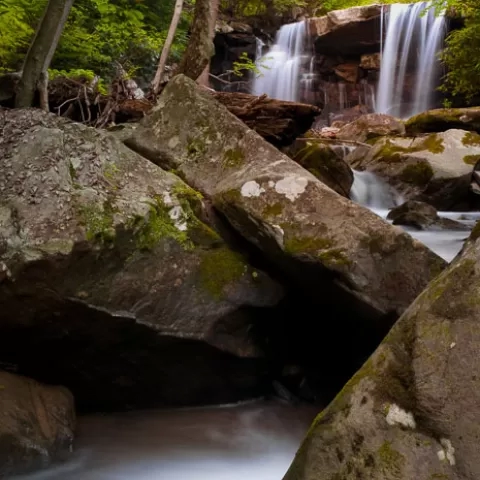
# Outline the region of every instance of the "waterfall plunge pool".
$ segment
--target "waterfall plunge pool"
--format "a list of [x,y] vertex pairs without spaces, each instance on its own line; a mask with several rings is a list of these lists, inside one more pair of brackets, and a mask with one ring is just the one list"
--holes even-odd
[[309,405],[293,406],[271,401],[257,401],[231,406],[159,410],[102,415],[91,415],[79,418],[76,446],[72,459],[68,462],[34,474],[18,476],[14,480],[243,480],[250,478],[257,480],[280,480],[290,465],[303,437],[320,408]]

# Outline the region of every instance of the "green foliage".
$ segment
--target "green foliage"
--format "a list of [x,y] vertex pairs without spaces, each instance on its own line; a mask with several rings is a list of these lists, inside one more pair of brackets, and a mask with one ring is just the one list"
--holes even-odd
[[[480,3],[476,0],[447,0],[447,6],[456,13],[462,15],[465,19],[465,27],[461,29],[452,31],[447,38],[445,47],[441,55],[441,57],[447,68],[447,72],[444,79],[442,90],[450,93],[454,96],[459,95],[464,96],[467,100],[471,100],[474,95],[480,94]],[[436,6],[441,8],[443,2],[436,0]]]
[[[117,63],[121,64],[125,70],[137,69],[136,75],[150,79],[155,70],[157,61],[166,37],[174,6],[174,0],[76,0],[73,7],[59,45],[54,57],[52,67],[53,71],[71,72],[73,68],[77,71],[91,71],[108,79],[113,76]],[[46,4],[46,0],[0,0],[0,70],[18,70],[21,66],[29,45]],[[181,57],[187,41],[187,31],[191,15],[191,5],[187,3],[171,52],[171,59],[175,61]]]
[[233,67],[232,72],[235,76],[241,77],[247,72],[252,72],[256,74],[261,73],[257,66],[253,60],[249,58],[247,52],[242,52],[238,60],[233,63]]

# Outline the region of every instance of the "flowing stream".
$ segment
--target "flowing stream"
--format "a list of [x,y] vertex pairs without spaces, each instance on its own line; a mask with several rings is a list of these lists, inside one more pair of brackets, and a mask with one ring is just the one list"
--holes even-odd
[[273,402],[262,401],[231,406],[183,409],[162,410],[80,417],[76,448],[72,459],[67,463],[30,475],[15,477],[15,480],[243,480],[251,478],[257,480],[280,480],[288,468],[302,439],[319,408],[310,406],[295,407]]
[[[382,218],[386,219],[389,210],[403,203],[404,199],[391,187],[376,175],[370,172],[364,172],[354,171],[354,183],[351,190],[351,196],[352,200],[367,207]],[[462,248],[464,240],[468,237],[469,232],[465,230],[435,229],[425,230],[419,230],[408,227],[402,227],[413,237],[419,240],[444,259],[449,262],[453,259]],[[438,212],[439,217],[448,218],[457,221],[466,225],[470,230],[474,226],[476,221],[480,218],[480,212]]]

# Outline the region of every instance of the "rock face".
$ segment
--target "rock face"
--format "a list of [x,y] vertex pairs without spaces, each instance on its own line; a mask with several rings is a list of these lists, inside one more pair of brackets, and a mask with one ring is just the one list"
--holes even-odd
[[478,355],[480,310],[478,299],[480,276],[478,261],[480,253],[480,242],[475,228],[461,255],[421,294],[400,319],[377,350],[330,405],[316,418],[284,480],[329,480],[333,479],[356,480],[362,478],[375,480],[414,479],[431,479],[472,480],[480,477],[480,458],[478,454],[478,425],[480,421],[480,391],[471,387],[477,383],[480,360]]
[[172,174],[164,171],[130,150],[112,136],[37,110],[1,111],[0,178],[0,361],[14,366],[18,372],[52,383],[62,384],[71,388],[81,409],[121,408],[134,406],[234,401],[257,393],[264,374],[262,351],[251,337],[252,324],[281,299],[282,289],[262,272],[250,267],[240,254],[230,249],[215,231],[198,218],[203,216],[201,196]]
[[345,199],[324,185],[308,172],[266,142],[183,76],[177,76],[168,85],[151,115],[145,118],[126,143],[159,165],[177,169],[187,182],[211,198],[214,204],[225,216],[232,226],[269,259],[279,265],[288,276],[317,298],[320,292],[326,296],[348,299],[352,308],[358,304],[358,316],[363,312],[370,318],[402,312],[424,287],[445,265],[441,259],[396,227],[392,227],[370,211]]
[[337,139],[352,140],[363,142],[383,136],[403,136],[405,133],[405,127],[402,121],[394,117],[383,114],[373,113],[362,116],[350,123],[342,127],[337,134]]
[[472,107],[470,108],[440,109],[436,109],[421,113],[413,117],[406,121],[406,127],[408,135],[417,135],[423,133],[441,132],[450,129],[461,129],[480,133],[480,107]]
[[372,53],[378,49],[379,45],[379,37],[377,27],[382,11],[382,5],[369,5],[349,8],[330,12],[326,15],[322,17],[314,18],[308,20],[310,33],[315,37],[316,49],[320,52],[324,51],[327,54],[343,54],[352,55],[365,53],[366,48],[370,48]]
[[415,199],[428,202],[440,210],[452,209],[468,201],[470,181],[473,167],[480,156],[480,135],[462,130],[456,130],[452,129],[442,133],[419,137],[409,138],[390,137],[377,141],[368,154],[364,155],[359,152],[354,152],[346,160],[354,168],[371,171],[380,175],[388,181],[408,199]]
[[316,139],[308,140],[299,139],[285,151],[292,159],[311,173],[318,179],[344,197],[349,198],[349,193],[353,183],[353,173],[349,166],[343,159],[344,155],[341,149],[346,147],[342,145]]
[[31,379],[0,371],[0,478],[7,477],[47,466],[54,461],[66,459],[72,450],[75,422],[74,400],[70,392],[66,388],[43,385]]
[[393,225],[399,225],[410,226],[421,230],[425,229],[440,228],[462,230],[469,230],[469,228],[459,222],[446,218],[439,217],[437,211],[433,206],[426,203],[412,200],[411,200],[391,210],[387,215],[387,219],[392,220]]

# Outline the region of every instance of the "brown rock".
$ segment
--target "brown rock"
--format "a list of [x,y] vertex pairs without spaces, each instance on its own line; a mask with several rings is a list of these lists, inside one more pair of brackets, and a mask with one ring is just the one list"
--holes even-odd
[[380,70],[381,61],[381,57],[380,53],[374,53],[372,54],[365,54],[361,56],[360,67],[366,70]]
[[337,134],[337,138],[345,140],[353,140],[363,142],[378,137],[392,135],[397,136],[401,136],[405,134],[405,127],[402,121],[394,117],[388,115],[375,113],[371,113],[362,116],[341,128]]
[[66,388],[44,385],[28,378],[0,371],[0,477],[2,478],[46,467],[55,461],[67,459],[72,451],[75,423],[74,398]]
[[357,64],[339,64],[334,69],[335,74],[342,79],[350,83],[356,83],[358,79],[359,68]]

